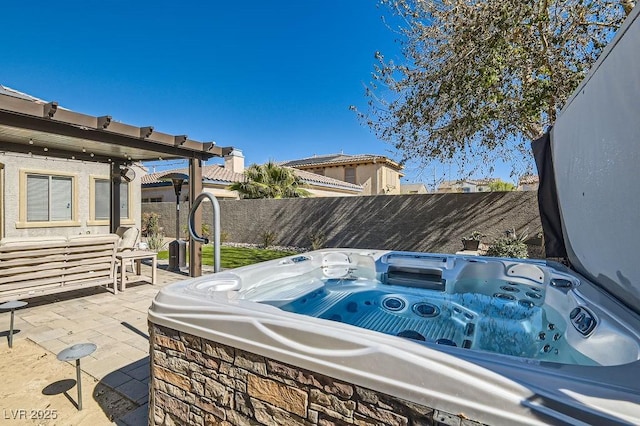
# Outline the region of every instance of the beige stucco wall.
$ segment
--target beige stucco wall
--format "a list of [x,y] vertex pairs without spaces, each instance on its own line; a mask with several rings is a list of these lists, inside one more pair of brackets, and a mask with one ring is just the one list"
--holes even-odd
[[335,190],[329,188],[323,189],[320,187],[305,187],[305,189],[311,193],[311,197],[317,198],[324,197],[349,197],[361,195],[360,193],[348,193]]
[[[141,188],[141,199],[162,198],[162,202],[176,202],[176,196],[173,186],[164,186],[162,187],[157,187]],[[232,191],[228,190],[224,187],[216,186],[204,186],[203,191],[210,193],[219,199],[237,199],[239,198],[236,191]],[[189,184],[183,184],[180,194],[180,201],[187,201],[189,193]]]
[[[363,191],[360,195],[400,194],[400,174],[395,170],[381,163],[370,163],[368,164],[360,164],[356,165],[356,184],[363,185]],[[345,170],[346,166],[340,165],[338,166],[332,166],[324,168],[324,176],[344,181],[345,179]]]
[[[142,199],[148,199],[161,197],[163,202],[175,202],[175,193],[173,187],[166,186],[168,187],[160,187],[142,188]],[[317,187],[305,187],[311,194],[312,197],[326,197],[349,196],[353,196],[362,195],[359,193],[348,193],[329,188]],[[238,195],[236,191],[230,191],[224,188],[209,186],[205,186],[203,190],[212,194],[219,199],[239,199]],[[189,191],[187,183],[182,187],[180,199],[182,201],[186,201]]]
[[[4,185],[2,197],[4,203],[3,216],[4,231],[3,236],[8,237],[51,236],[68,236],[82,234],[104,234],[109,232],[109,225],[89,225],[90,219],[90,176],[101,176],[108,177],[110,173],[110,166],[106,164],[32,156],[21,154],[1,152],[0,161],[5,166],[4,177]],[[77,223],[71,226],[19,227],[20,179],[21,170],[36,170],[53,174],[57,173],[72,174],[75,178],[77,192],[75,199],[77,203]],[[143,171],[135,165],[136,178],[130,183],[130,201],[129,205],[131,220],[123,221],[122,225],[133,225],[140,228],[141,207],[140,202],[140,177]]]

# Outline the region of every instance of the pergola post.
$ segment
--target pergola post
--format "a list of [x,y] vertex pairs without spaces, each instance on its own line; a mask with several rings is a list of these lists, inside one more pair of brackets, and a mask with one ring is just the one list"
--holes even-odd
[[110,214],[110,232],[115,233],[120,224],[120,188],[121,184],[120,167],[120,163],[112,162],[111,165],[111,181]]
[[[193,205],[193,202],[202,191],[202,160],[195,158],[191,158],[189,161],[189,202],[190,206]],[[192,277],[198,277],[202,275],[202,252],[201,243],[196,242],[193,238],[190,238],[189,249],[189,275]],[[193,221],[196,232],[200,232],[202,228],[202,208],[199,211],[195,212]]]

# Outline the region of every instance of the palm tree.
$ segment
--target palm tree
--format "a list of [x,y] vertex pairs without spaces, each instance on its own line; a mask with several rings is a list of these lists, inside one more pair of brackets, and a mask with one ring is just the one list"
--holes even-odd
[[228,187],[228,189],[237,191],[241,198],[253,199],[262,198],[288,198],[307,197],[311,195],[308,191],[302,188],[303,184],[299,177],[294,173],[293,169],[279,166],[271,161],[262,165],[254,164],[244,171],[245,179],[243,182],[235,182]]

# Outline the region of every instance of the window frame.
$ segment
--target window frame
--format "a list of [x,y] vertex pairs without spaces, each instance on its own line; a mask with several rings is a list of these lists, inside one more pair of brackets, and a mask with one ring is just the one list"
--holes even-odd
[[[110,218],[104,219],[96,219],[95,203],[96,199],[96,181],[109,181],[109,188],[111,188],[111,184],[109,176],[103,175],[92,175],[89,176],[89,218],[87,221],[87,226],[101,226],[110,224]],[[121,182],[127,184],[128,191],[127,192],[127,210],[130,217],[124,218],[121,217],[120,222],[123,225],[135,225],[135,220],[131,217],[133,205],[132,201],[133,197],[132,191],[133,189],[131,182]]]
[[[345,166],[344,171],[344,181],[348,183],[355,184],[357,184],[357,167],[355,166]],[[347,177],[347,171],[353,170],[353,182],[349,181]]]
[[[19,220],[16,224],[16,228],[36,228],[59,227],[72,227],[82,225],[78,219],[78,210],[79,206],[78,199],[78,174],[60,171],[29,169],[20,169],[19,174]],[[49,219],[48,221],[27,221],[27,206],[27,183],[29,175],[38,176],[45,176],[49,178],[49,183],[53,177],[64,178],[71,178],[71,219],[58,221]],[[49,217],[51,217],[51,202],[49,198]]]

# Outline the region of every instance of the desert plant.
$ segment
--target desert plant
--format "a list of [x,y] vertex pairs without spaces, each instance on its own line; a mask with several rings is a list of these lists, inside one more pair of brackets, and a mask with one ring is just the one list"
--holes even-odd
[[245,180],[241,182],[236,182],[230,185],[228,189],[238,192],[241,198],[251,199],[266,198],[290,198],[307,197],[311,195],[307,190],[303,188],[304,184],[294,169],[280,166],[270,160],[268,163],[261,165],[253,164],[244,171]]
[[154,234],[148,234],[146,238],[146,241],[150,250],[152,250],[156,252],[160,251],[164,246],[164,234],[161,232]]
[[310,240],[311,248],[312,250],[316,250],[320,249],[324,247],[326,241],[326,237],[323,231],[313,231],[308,234],[309,242]]
[[[200,236],[211,239],[212,234],[210,225],[203,223],[201,226]],[[187,225],[184,225],[182,229],[183,234],[186,235],[187,239],[190,238],[189,230]],[[221,232],[221,239],[222,241],[222,236],[223,232]]]
[[485,235],[476,230],[475,230],[468,236],[466,236],[461,239],[464,241],[480,241]]
[[479,232],[478,230],[472,232],[470,235],[461,238],[464,250],[469,250],[474,251],[478,250],[480,242],[484,235]]
[[160,215],[157,213],[151,212],[153,213],[143,213],[142,217],[141,226],[141,232],[142,236],[147,237],[151,234],[152,235],[157,234],[161,232],[161,228],[159,224]]
[[262,244],[264,248],[267,248],[275,244],[277,237],[276,233],[272,231],[264,231],[260,236],[261,239],[263,244]]
[[529,235],[523,232],[519,236],[513,229],[507,231],[505,236],[499,237],[492,242],[489,247],[486,254],[486,256],[516,258],[528,258],[528,250],[527,245],[525,242],[528,236]]
[[164,235],[162,227],[159,226],[160,215],[156,213],[144,213],[142,216],[142,234],[146,239],[149,249],[157,252],[163,248],[164,244]]

